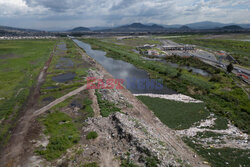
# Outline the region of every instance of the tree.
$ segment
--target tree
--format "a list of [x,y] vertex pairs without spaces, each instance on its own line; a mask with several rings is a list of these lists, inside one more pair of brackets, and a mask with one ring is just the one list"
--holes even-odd
[[227,66],[227,72],[230,73],[233,71],[234,67],[231,63]]

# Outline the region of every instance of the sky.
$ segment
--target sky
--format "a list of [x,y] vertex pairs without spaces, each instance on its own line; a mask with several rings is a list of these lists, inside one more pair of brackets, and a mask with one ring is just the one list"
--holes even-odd
[[225,23],[250,23],[250,0],[0,0],[0,26],[7,26],[38,29],[45,30],[54,30],[67,29],[80,26],[86,27],[105,26],[109,27],[133,23],[135,22],[146,23],[167,24],[165,25],[180,24],[185,24],[203,21],[209,21]]

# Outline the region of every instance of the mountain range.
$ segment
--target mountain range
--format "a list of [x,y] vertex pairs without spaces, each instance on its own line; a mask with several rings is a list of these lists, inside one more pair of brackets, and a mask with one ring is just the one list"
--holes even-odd
[[[248,24],[226,24],[217,22],[203,21],[205,22],[200,22],[182,25],[181,24],[169,25],[154,24],[154,23],[149,24],[133,23],[131,24],[114,27],[94,27],[90,28],[84,27],[78,27],[68,30],[63,31],[67,33],[88,32],[119,32],[156,32],[175,31],[179,32],[188,31],[195,31],[216,30],[239,30],[250,29],[250,23]],[[0,26],[0,32],[1,34],[16,33],[14,34],[23,33],[45,33],[45,31],[36,30],[30,29],[19,28],[4,26]],[[61,30],[59,31],[53,31],[56,32],[62,32]]]

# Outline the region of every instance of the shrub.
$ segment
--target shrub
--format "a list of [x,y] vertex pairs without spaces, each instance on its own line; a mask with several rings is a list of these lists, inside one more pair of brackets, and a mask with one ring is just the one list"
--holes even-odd
[[93,163],[88,163],[82,166],[85,167],[99,167],[99,165],[95,162],[91,162]]
[[97,132],[93,131],[91,132],[89,132],[86,137],[86,139],[90,140],[91,139],[96,139],[98,136]]
[[212,82],[220,82],[222,79],[222,77],[218,75],[213,75],[210,80]]

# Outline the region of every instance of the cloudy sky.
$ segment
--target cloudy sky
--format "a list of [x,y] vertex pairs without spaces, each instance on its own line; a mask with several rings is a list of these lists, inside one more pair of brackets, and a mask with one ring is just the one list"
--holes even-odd
[[77,26],[93,27],[96,26],[114,26],[136,22],[147,23],[168,24],[183,24],[204,21],[212,21],[226,23],[250,23],[250,0],[0,0],[0,25],[49,30],[50,29],[65,29]]

